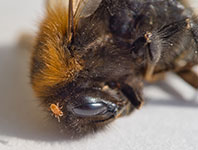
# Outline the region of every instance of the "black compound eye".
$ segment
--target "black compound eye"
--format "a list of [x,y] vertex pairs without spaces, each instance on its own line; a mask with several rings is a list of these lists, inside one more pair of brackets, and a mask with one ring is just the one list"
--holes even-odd
[[72,111],[76,116],[85,117],[92,117],[101,116],[106,117],[113,114],[117,111],[117,105],[108,101],[106,101],[100,98],[91,97],[87,96],[86,96],[80,101],[83,102],[79,105],[75,106],[72,107]]
[[99,103],[89,103],[81,105],[77,107],[73,108],[73,112],[77,115],[82,116],[94,116],[106,113],[108,110],[108,109],[107,105],[101,102],[97,102]]

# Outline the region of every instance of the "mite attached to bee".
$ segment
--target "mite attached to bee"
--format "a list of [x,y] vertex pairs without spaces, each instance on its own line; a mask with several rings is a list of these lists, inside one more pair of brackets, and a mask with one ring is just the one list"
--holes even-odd
[[[185,1],[179,0],[75,0],[47,0],[46,7],[46,15],[40,26],[40,30],[37,36],[36,42],[32,56],[31,69],[31,84],[36,94],[46,108],[46,110],[51,109],[60,122],[61,129],[77,134],[82,134],[95,131],[103,127],[104,125],[121,116],[130,114],[133,110],[142,106],[143,102],[142,94],[143,80],[152,81],[158,79],[166,72],[171,71],[175,73],[195,88],[198,88],[198,76],[192,69],[198,62],[198,24],[198,20],[194,13]],[[56,104],[57,103],[61,104],[62,109]]]
[[63,116],[63,112],[60,110],[64,107],[59,107],[59,103],[58,102],[56,106],[56,104],[52,104],[50,105],[50,109],[53,113],[54,115],[58,120],[59,123],[60,121],[60,116],[61,118]]

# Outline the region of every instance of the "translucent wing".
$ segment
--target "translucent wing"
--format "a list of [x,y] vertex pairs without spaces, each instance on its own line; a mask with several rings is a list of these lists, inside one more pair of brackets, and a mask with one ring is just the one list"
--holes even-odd
[[83,17],[87,17],[93,14],[99,6],[102,0],[46,0],[46,2],[47,10],[54,11],[54,12],[59,11],[63,8],[67,15],[65,19],[67,19],[67,39],[69,43],[71,39],[75,30],[79,19]]
[[76,16],[82,17],[86,17],[89,16],[94,13],[94,12],[99,6],[102,0],[76,0],[75,4],[76,8],[75,10],[78,10],[75,12]]
[[45,1],[47,2],[47,7],[54,8],[58,5],[62,5],[63,6],[68,10],[69,10],[69,6],[70,4],[68,3],[72,3],[73,10],[73,14],[77,17],[85,17],[89,16],[94,13],[94,12],[99,6],[102,0],[49,0]]

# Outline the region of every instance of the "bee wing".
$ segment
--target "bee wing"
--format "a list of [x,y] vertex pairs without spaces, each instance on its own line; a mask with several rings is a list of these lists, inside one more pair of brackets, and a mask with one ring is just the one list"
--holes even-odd
[[70,2],[71,4],[72,2],[72,7],[73,13],[75,17],[87,17],[94,13],[94,12],[99,6],[102,0],[46,0],[47,6],[47,8],[54,8],[59,5],[65,6],[64,7],[68,10],[69,10],[69,6],[71,6]]
[[92,15],[99,6],[102,0],[76,0],[75,3],[74,7],[75,6],[76,6],[74,10],[75,10],[75,16],[80,17],[87,17],[91,15]]
[[93,14],[95,11],[99,6],[102,0],[46,0],[47,11],[48,10],[53,10],[55,11],[61,7],[62,8],[64,8],[67,13],[67,39],[69,43],[71,39],[72,37],[74,31],[75,33],[75,29],[77,25],[78,21],[81,17],[87,17]]

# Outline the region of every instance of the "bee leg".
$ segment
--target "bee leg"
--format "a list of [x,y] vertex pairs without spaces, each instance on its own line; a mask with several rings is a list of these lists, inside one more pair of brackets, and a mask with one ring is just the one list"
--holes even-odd
[[140,109],[144,103],[143,99],[140,92],[139,91],[139,90],[133,88],[127,84],[123,83],[121,84],[120,85],[121,91],[127,98],[135,108]]
[[[158,62],[159,62],[162,55],[166,50],[169,46],[173,45],[173,44],[169,42],[172,38],[174,42],[174,39],[176,34],[180,34],[185,31],[187,35],[185,36],[189,35],[190,30],[191,38],[194,39],[194,44],[191,44],[194,46],[190,47],[195,51],[195,55],[198,49],[198,32],[197,27],[198,27],[196,19],[191,19],[187,18],[189,19],[182,20],[165,26],[158,30],[150,32],[146,32],[144,36],[146,43],[145,41],[147,60],[147,68],[145,74],[145,79],[150,82],[152,82],[163,78],[165,74],[163,72],[159,73],[154,73],[155,67]],[[178,66],[177,63],[186,58],[190,55],[189,52],[184,50],[179,56],[176,60],[176,66]],[[191,63],[196,63],[197,59],[193,58],[191,59],[196,61]],[[182,47],[179,48],[182,49]]]
[[[143,99],[141,95],[141,92],[138,92],[141,90],[135,89],[129,85],[125,83],[122,82],[122,83],[112,81],[110,82],[105,83],[112,89],[117,89],[117,90],[122,92],[122,93],[129,101],[134,107],[138,109],[142,107],[141,106],[143,105]],[[132,111],[128,111],[128,113],[126,114],[128,114]],[[128,108],[127,104],[123,104],[126,105]],[[126,103],[125,101],[124,103]]]
[[188,69],[183,69],[181,70],[176,72],[176,74],[180,77],[185,81],[190,84],[190,85],[196,89],[198,89],[198,74],[193,71],[194,70]]
[[148,64],[145,74],[144,78],[147,82],[151,83],[161,80],[165,78],[165,72],[155,73],[154,74],[155,65],[150,65]]
[[156,74],[154,75],[155,66],[160,59],[162,50],[163,49],[161,37],[157,31],[149,32],[147,31],[144,35],[144,36],[139,37],[132,45],[132,47],[131,52],[134,57],[143,57],[144,60],[146,57],[147,62],[145,68],[146,66],[146,72],[144,73],[144,77],[146,81],[151,82],[161,79],[164,77],[164,73]]
[[157,63],[160,59],[162,50],[163,50],[162,42],[157,32],[146,32],[146,35],[145,33],[144,37],[146,41],[145,45],[146,47],[147,63],[146,71],[144,77],[146,81],[151,82],[155,82],[155,81],[163,79],[165,75],[166,74],[162,73],[164,72],[155,74],[154,71]]
[[196,17],[197,18],[188,19],[190,18],[186,19],[187,26],[186,24],[186,29],[190,31],[191,35],[191,37],[194,41],[194,44],[190,44],[193,45],[190,49],[194,50],[194,55],[191,55],[195,57],[191,59],[194,60],[191,63],[184,66],[183,67],[181,62],[180,64],[180,60],[182,60],[188,56],[188,52],[187,54],[185,50],[176,60],[176,64],[179,69],[178,69],[175,71],[177,75],[181,77],[182,79],[188,83],[193,87],[196,89],[198,89],[198,74],[192,70],[192,67],[196,65],[198,62],[198,18]]
[[[123,83],[112,81],[106,83],[111,89],[116,90],[121,92],[126,99],[127,97],[127,101],[129,101],[130,104],[132,104],[132,106],[138,109],[143,105],[144,101],[141,95],[140,89],[135,89],[129,85],[125,83],[121,82]],[[129,102],[124,101],[123,103],[122,101],[123,105],[125,105],[128,110],[129,107],[129,111],[126,112],[129,112],[125,114],[129,114],[131,112],[131,108],[127,103]]]

